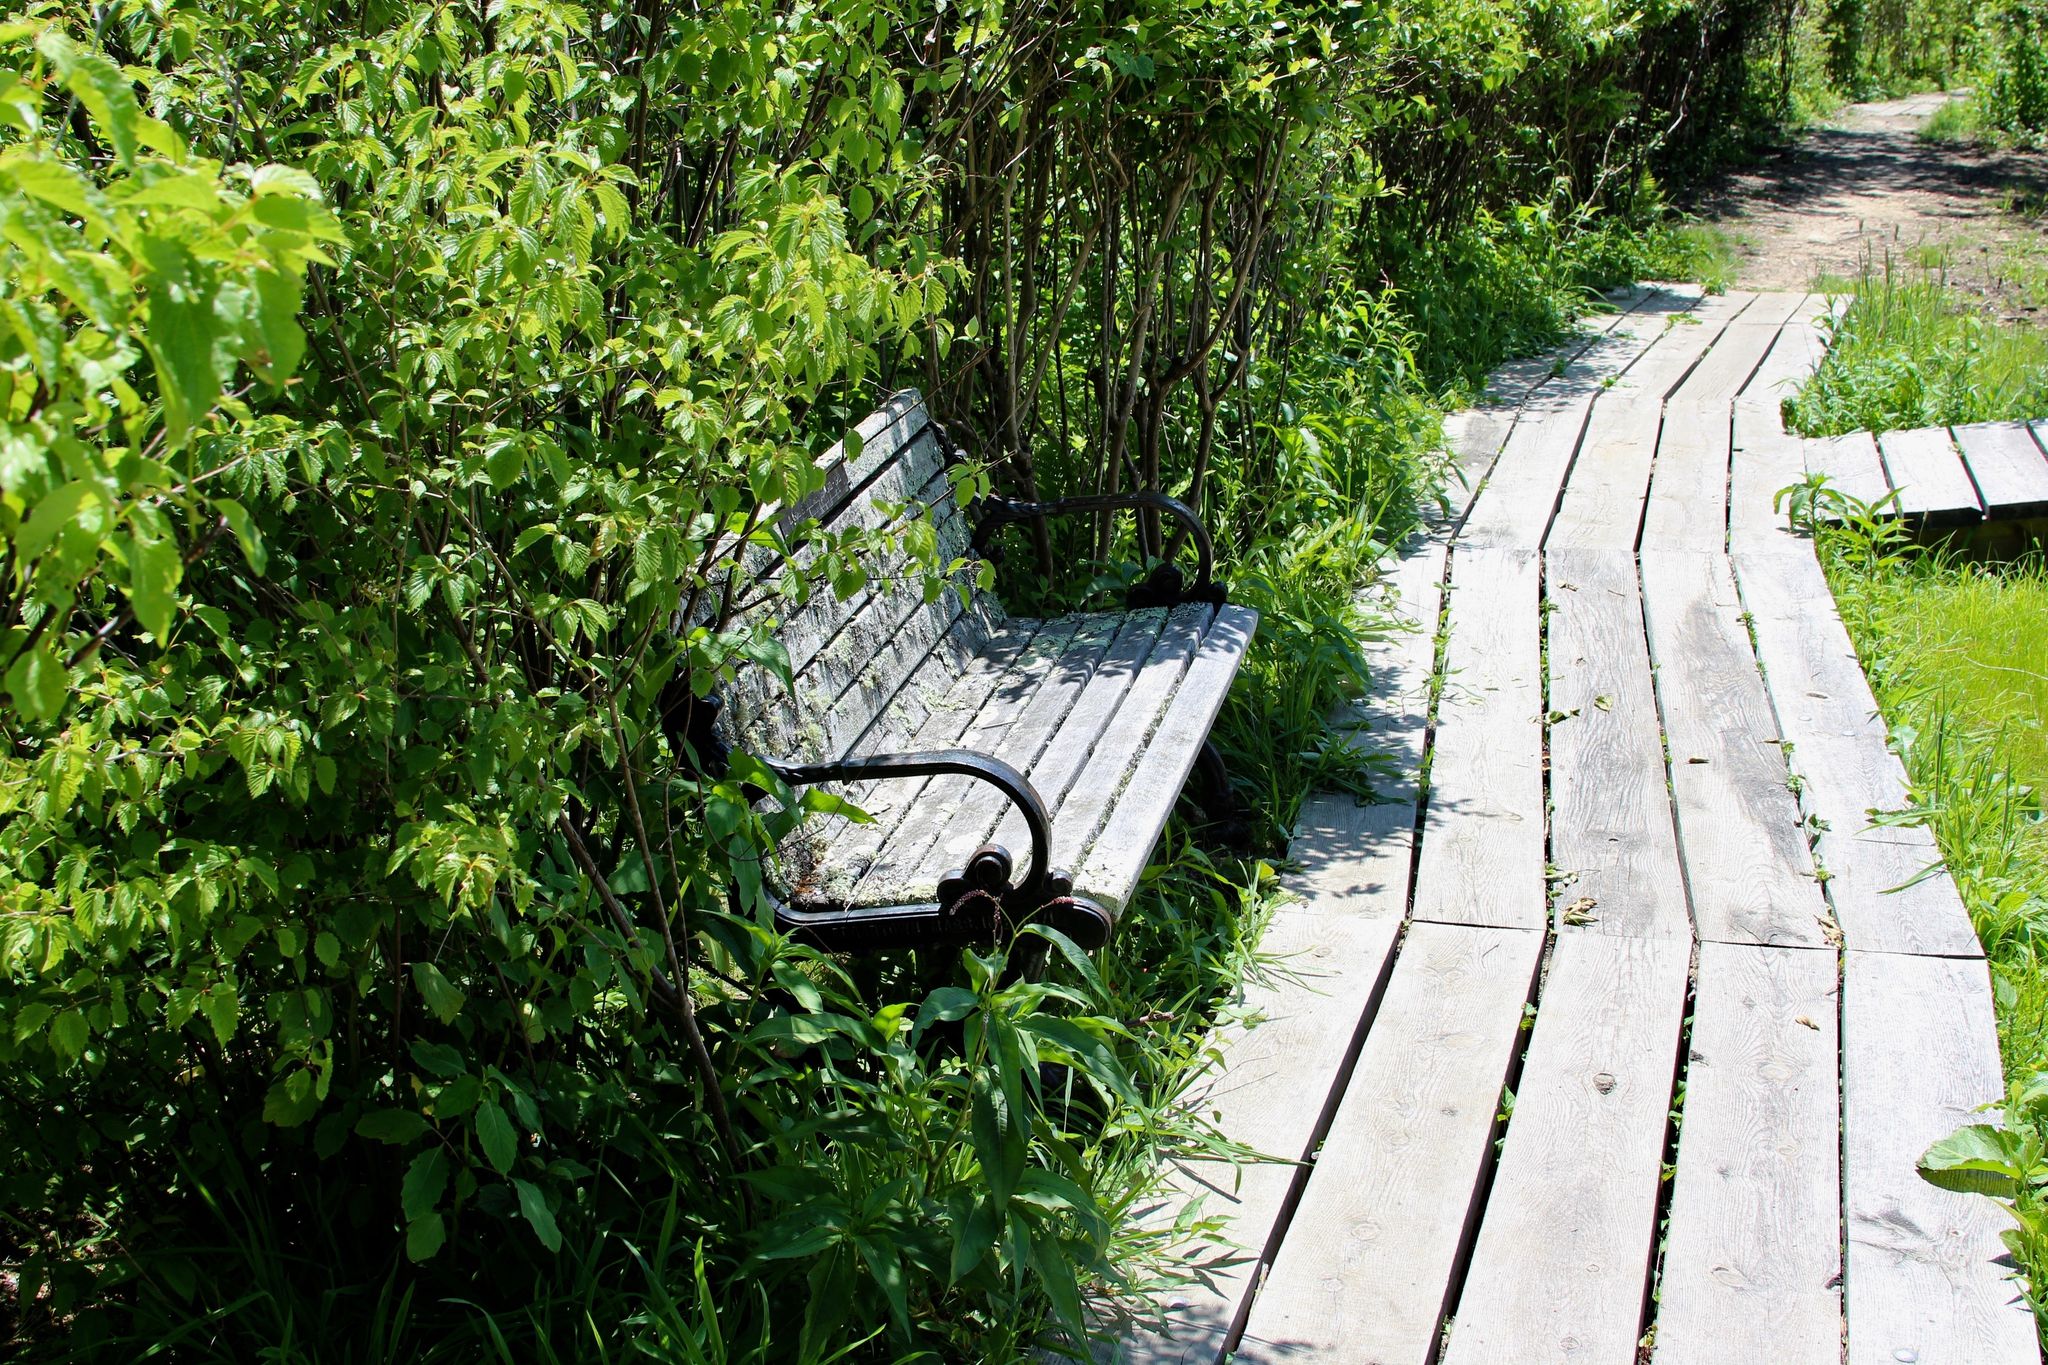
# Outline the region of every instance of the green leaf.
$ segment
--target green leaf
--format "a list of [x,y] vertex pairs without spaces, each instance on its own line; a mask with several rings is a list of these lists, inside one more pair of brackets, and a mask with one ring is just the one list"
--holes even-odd
[[544,1247],[551,1252],[559,1251],[561,1237],[553,1214],[542,1191],[529,1181],[514,1179],[513,1183],[516,1191],[521,1214],[529,1224]]
[[168,638],[176,601],[176,590],[182,576],[182,558],[175,543],[167,539],[147,539],[138,534],[132,537],[128,548],[129,596],[137,620],[160,644]]
[[396,1145],[410,1143],[427,1132],[430,1126],[424,1117],[416,1111],[401,1109],[383,1109],[366,1114],[355,1125],[355,1134],[370,1140]]
[[930,993],[921,1005],[912,1030],[913,1046],[932,1023],[957,1021],[972,1012],[980,1001],[974,991],[961,987],[949,986],[939,988]]
[[1945,1190],[2015,1199],[2025,1190],[2028,1175],[2019,1162],[2020,1137],[1985,1123],[1966,1126],[1931,1146],[1918,1163],[1922,1178]]
[[252,517],[240,503],[228,498],[217,498],[212,501],[212,507],[235,536],[247,562],[259,574],[265,571],[267,555],[260,533]]
[[89,1035],[88,1021],[82,1010],[72,1009],[58,1014],[50,1026],[50,1043],[57,1055],[67,1061],[75,1060],[82,1055]]
[[421,1218],[434,1209],[445,1192],[450,1174],[450,1163],[445,1151],[438,1145],[418,1153],[408,1166],[401,1188],[401,1205],[408,1222]]
[[1126,1071],[1107,1042],[1072,1020],[1039,1015],[1024,1018],[1018,1025],[1025,1031],[1050,1043],[1068,1055],[1080,1071],[1097,1086],[1134,1106],[1140,1106],[1142,1102]]
[[445,1227],[441,1213],[431,1212],[410,1221],[407,1228],[406,1251],[408,1259],[416,1263],[427,1261],[439,1252],[445,1241]]
[[331,969],[338,965],[341,951],[339,942],[333,933],[323,930],[315,936],[313,947],[315,958],[325,967]]
[[[318,1109],[320,1100],[317,1077],[311,1070],[296,1068],[270,1086],[266,1094],[262,1111],[263,1121],[282,1127],[292,1127],[306,1123]],[[330,1119],[343,1117],[335,1113]],[[323,1131],[328,1120],[323,1120]]]
[[168,238],[147,235],[142,242],[142,254],[154,273],[149,290],[149,322],[144,341],[152,359],[164,406],[166,448],[174,452],[184,445],[191,429],[216,404],[221,388],[216,362],[213,293],[192,254],[180,243]]
[[17,711],[28,720],[47,720],[55,718],[63,708],[68,689],[67,675],[50,648],[47,639],[37,641],[17,657],[7,674],[7,685]]
[[495,1101],[480,1105],[475,1112],[473,1119],[474,1128],[487,1160],[499,1174],[506,1174],[514,1164],[517,1148],[516,1132],[504,1109]]
[[466,1003],[466,995],[449,981],[436,965],[429,962],[414,962],[411,970],[414,983],[431,1012],[443,1024],[451,1023],[462,1011]]
[[233,981],[223,979],[212,984],[200,999],[200,1008],[219,1043],[225,1046],[234,1035],[240,1014],[240,1000]]

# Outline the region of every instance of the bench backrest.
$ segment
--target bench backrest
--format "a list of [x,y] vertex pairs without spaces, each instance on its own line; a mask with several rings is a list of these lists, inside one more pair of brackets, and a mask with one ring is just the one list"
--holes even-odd
[[[917,696],[903,685],[934,654],[955,674],[986,640],[1000,609],[974,592],[971,565],[934,601],[925,601],[923,572],[900,554],[866,565],[867,585],[843,601],[826,584],[814,583],[807,602],[775,601],[762,610],[780,622],[775,632],[789,654],[793,688],[762,666],[742,668],[729,694],[726,716],[731,738],[739,747],[768,757],[813,761],[843,756],[886,713],[912,729],[933,698]],[[969,556],[971,529],[954,499],[942,432],[931,423],[920,394],[905,389],[857,426],[857,451],[850,456],[843,441],[820,459],[826,475],[823,488],[777,515],[777,526],[786,534],[813,517],[823,530],[872,529],[891,524],[888,508],[905,503],[904,518],[925,517],[934,525],[941,565]],[[814,573],[817,552],[799,549],[790,562],[771,567],[765,579]]]

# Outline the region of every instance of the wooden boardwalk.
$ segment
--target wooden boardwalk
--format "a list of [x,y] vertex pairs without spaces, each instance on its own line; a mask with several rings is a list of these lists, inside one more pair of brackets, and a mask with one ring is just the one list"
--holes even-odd
[[1469,488],[1392,567],[1387,585],[1418,630],[1378,645],[1376,693],[1348,718],[1366,742],[1430,776],[1391,787],[1378,805],[1320,796],[1306,806],[1294,849],[1301,900],[1281,910],[1265,941],[1290,970],[1249,992],[1245,1015],[1265,1021],[1216,1039],[1222,1062],[1198,1098],[1226,1132],[1272,1160],[1179,1168],[1157,1214],[1227,1213],[1239,1258],[1160,1306],[1167,1331],[1131,1324],[1097,1358],[1133,1362],[1344,1362],[1348,1365],[1722,1365],[2000,1365],[2038,1361],[2034,1328],[2002,1261],[2000,1207],[1925,1184],[1914,1159],[2002,1091],[1987,971],[1963,906],[1945,874],[1895,889],[1937,859],[1926,830],[1872,827],[1867,812],[1900,806],[1906,783],[1811,549],[1772,512],[1773,493],[1833,459],[1874,498],[1898,485],[1999,515],[1992,488],[2048,473],[2033,433],[2015,425],[1885,441],[1804,442],[1783,431],[1778,402],[1818,362],[1817,297],[1646,290],[1563,354],[1505,368],[1485,404],[1448,424]]

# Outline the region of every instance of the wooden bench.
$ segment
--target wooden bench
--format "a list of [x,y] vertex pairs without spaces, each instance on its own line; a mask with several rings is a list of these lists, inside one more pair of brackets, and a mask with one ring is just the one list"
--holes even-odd
[[[1255,629],[1257,613],[1228,603],[1212,572],[1210,540],[1187,507],[1153,492],[1031,504],[989,499],[963,511],[953,496],[952,466],[962,457],[913,390],[898,393],[825,456],[825,488],[779,515],[779,529],[879,529],[899,517],[927,517],[936,535],[940,566],[959,566],[935,600],[927,600],[924,571],[904,557],[867,567],[867,586],[845,600],[821,586],[801,605],[776,604],[775,634],[788,653],[789,675],[749,664],[720,698],[692,710],[688,738],[700,754],[750,753],[791,787],[831,783],[872,821],[814,814],[785,840],[764,877],[782,929],[835,952],[988,941],[1032,918],[1052,925],[1090,949],[1106,942],[1191,774],[1211,815],[1225,811],[1230,787],[1208,734]],[[1192,585],[1173,570],[1157,571],[1129,595],[1127,609],[1042,619],[1011,617],[976,582],[986,543],[1002,526],[1043,516],[1146,507],[1181,523],[1198,561]],[[816,556],[800,547],[757,577],[812,572]]]

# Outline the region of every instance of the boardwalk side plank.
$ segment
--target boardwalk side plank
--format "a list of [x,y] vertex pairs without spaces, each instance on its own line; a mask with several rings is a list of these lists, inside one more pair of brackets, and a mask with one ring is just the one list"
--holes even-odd
[[1452,561],[1445,681],[1436,732],[1431,784],[1414,913],[1418,920],[1533,928],[1543,927],[1544,804],[1542,784],[1539,575],[1536,557],[1526,550],[1462,549]]
[[1707,943],[1701,945],[1678,1157],[1655,1329],[1654,1365],[1721,1365],[1735,1361],[1769,1361],[1782,1365],[1838,1365],[1841,1347],[1837,1046],[1838,1006],[1834,952]]
[[1445,1365],[1562,1361],[1634,1365],[1655,1241],[1662,1161],[1690,957],[1686,941],[1569,934],[1559,939],[1545,975],[1536,1022],[1503,1149],[1453,1323]]
[[1904,768],[1888,748],[1887,731],[1818,564],[1810,554],[1737,557],[1735,565],[1791,766],[1800,776],[1800,803],[1818,823],[1818,856],[1828,872],[1827,894],[1849,945],[1876,950],[1962,956],[1981,955],[1974,930],[1946,871],[1921,875],[1941,857],[1930,831],[1923,826],[1873,826],[1868,812],[1899,810],[1909,801]]
[[1983,511],[1974,486],[1945,427],[1886,432],[1877,439],[1890,483],[1899,491],[1899,513],[1931,525],[1961,525],[1980,519]]
[[1235,1360],[1246,1365],[1276,1365],[1305,1359],[1424,1365],[1434,1350],[1450,1278],[1487,1156],[1504,1079],[1521,1038],[1521,1020],[1544,940],[1540,932],[1417,923],[1410,928],[1355,1070],[1284,1242],[1251,1311]]
[[1594,933],[1691,940],[1633,556],[1626,553],[1552,550],[1546,557],[1549,643],[1552,860],[1568,880],[1558,895]]
[[1990,518],[2030,517],[2048,514],[2048,462],[2035,438],[2048,435],[2037,422],[2031,435],[2026,424],[2015,422],[1970,424],[1954,428],[1954,434]]
[[1984,1121],[1978,1106],[2004,1098],[1989,978],[1984,962],[1852,951],[1845,957],[1842,1037],[1844,1187],[1847,1241],[1847,1365],[1869,1365],[2033,1362],[2037,1352],[2032,1319],[1999,1261],[2005,1252],[1998,1235],[2010,1217],[1989,1198],[1945,1192],[1921,1179],[1914,1165],[1927,1147],[1963,1124]]
[[1651,651],[1667,735],[1681,852],[1699,938],[1712,941],[1819,945],[1824,907],[1777,739],[1776,726],[1747,635],[1727,559],[1717,555],[1646,552],[1640,560]]

